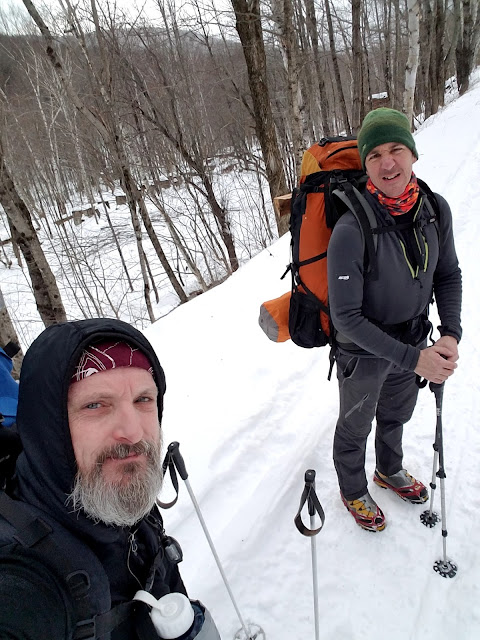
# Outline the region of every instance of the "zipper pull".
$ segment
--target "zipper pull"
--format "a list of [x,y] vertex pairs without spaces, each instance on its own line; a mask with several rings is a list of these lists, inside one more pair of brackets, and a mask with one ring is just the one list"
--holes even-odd
[[129,541],[131,552],[132,552],[136,555],[138,550],[138,546],[136,541],[135,536],[136,531],[129,535]]

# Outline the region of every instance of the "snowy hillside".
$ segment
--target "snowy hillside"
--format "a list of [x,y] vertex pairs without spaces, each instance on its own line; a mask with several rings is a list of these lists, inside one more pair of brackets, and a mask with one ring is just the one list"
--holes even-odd
[[[298,534],[293,522],[304,484],[305,469],[312,468],[317,471],[317,492],[326,514],[325,526],[316,539],[319,577],[320,637],[325,640],[368,640],[381,637],[391,640],[467,640],[480,637],[480,476],[478,462],[480,458],[478,308],[478,239],[480,235],[480,77],[469,92],[423,124],[415,139],[421,156],[414,171],[448,199],[453,211],[457,249],[464,276],[463,337],[458,370],[446,385],[443,416],[446,475],[447,555],[459,566],[456,578],[444,579],[432,570],[433,562],[442,556],[441,526],[428,530],[418,520],[423,507],[411,505],[371,484],[371,492],[384,511],[388,522],[385,532],[375,534],[360,530],[341,503],[331,455],[332,441],[337,411],[337,382],[327,382],[328,350],[303,350],[290,343],[279,345],[269,342],[257,325],[259,304],[286,291],[288,283],[278,280],[288,260],[288,238],[284,238],[252,260],[224,284],[181,307],[145,331],[157,350],[168,380],[164,423],[165,443],[178,439],[194,490],[244,619],[262,626],[269,640],[301,640],[314,638],[310,540]],[[182,542],[185,558],[181,570],[191,595],[204,601],[210,607],[224,640],[232,638],[240,625],[222,582],[184,485],[177,506],[164,513],[168,531]],[[405,429],[404,446],[406,468],[426,483],[431,482],[435,413],[433,393],[422,391],[414,417]],[[373,437],[367,451],[367,474],[374,472]],[[172,496],[168,481],[162,499]],[[439,511],[441,497],[437,489],[435,505]]]

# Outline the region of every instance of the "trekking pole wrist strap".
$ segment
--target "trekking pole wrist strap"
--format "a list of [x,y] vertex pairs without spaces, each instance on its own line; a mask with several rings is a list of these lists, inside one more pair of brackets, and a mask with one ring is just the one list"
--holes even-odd
[[[312,482],[306,482],[300,501],[299,508],[296,515],[295,514],[294,522],[299,532],[303,535],[310,537],[317,535],[323,527],[325,519],[325,514],[316,493]],[[305,526],[302,520],[301,515],[303,507],[307,502],[309,513],[312,517],[316,513],[320,516],[321,524],[317,529],[311,529]]]

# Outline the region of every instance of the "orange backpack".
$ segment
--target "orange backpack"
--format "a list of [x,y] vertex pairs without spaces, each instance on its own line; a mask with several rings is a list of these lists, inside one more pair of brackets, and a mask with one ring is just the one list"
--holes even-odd
[[289,270],[292,276],[292,290],[280,297],[261,304],[259,324],[268,337],[275,342],[282,342],[291,338],[297,345],[309,348],[333,343],[333,329],[328,307],[327,248],[334,225],[346,210],[351,210],[359,223],[365,241],[368,269],[375,268],[375,242],[372,229],[377,226],[373,212],[358,189],[366,180],[359,154],[355,137],[323,138],[305,152],[302,161],[300,185],[292,192],[290,221],[291,241],[291,262],[282,279]]

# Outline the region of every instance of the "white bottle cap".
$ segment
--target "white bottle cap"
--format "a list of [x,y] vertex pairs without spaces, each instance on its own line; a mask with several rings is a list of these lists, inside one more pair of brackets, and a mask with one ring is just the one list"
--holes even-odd
[[194,611],[188,598],[184,595],[180,593],[170,593],[157,600],[151,594],[141,591],[135,595],[134,599],[143,601],[150,605],[152,609],[150,614],[156,630],[160,637],[165,640],[173,640],[177,638],[188,631],[192,625],[194,620]]

